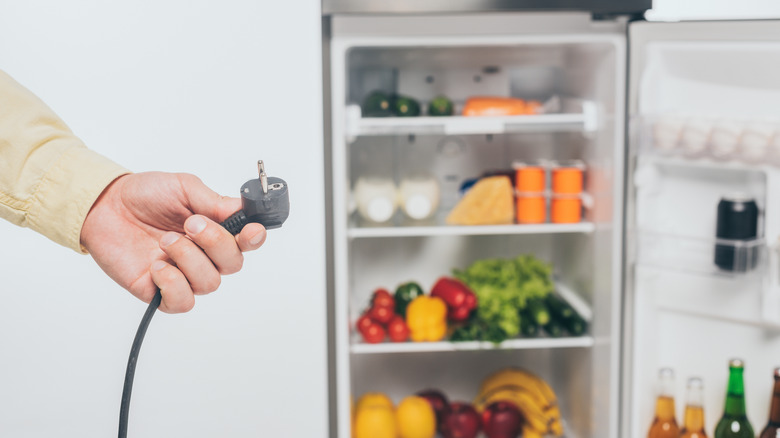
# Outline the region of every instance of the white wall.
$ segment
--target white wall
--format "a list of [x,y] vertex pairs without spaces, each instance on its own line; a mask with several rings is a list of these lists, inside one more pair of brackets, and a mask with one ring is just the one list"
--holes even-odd
[[[273,1],[244,0],[216,1],[161,0],[114,2],[96,0],[42,0],[31,2],[5,2],[0,5],[0,67],[42,97],[90,147],[135,170],[187,171],[198,175],[218,192],[236,195],[241,184],[256,175],[255,160],[264,159],[271,174],[285,178],[291,186],[292,214],[283,229],[271,231],[264,249],[247,256],[244,271],[225,279],[219,291],[200,299],[189,315],[155,315],[140,357],[130,419],[130,437],[312,437],[327,436],[326,311],[319,0]],[[28,230],[0,224],[0,437],[115,437],[123,374],[131,341],[145,306],[105,277],[89,258],[59,247]]]

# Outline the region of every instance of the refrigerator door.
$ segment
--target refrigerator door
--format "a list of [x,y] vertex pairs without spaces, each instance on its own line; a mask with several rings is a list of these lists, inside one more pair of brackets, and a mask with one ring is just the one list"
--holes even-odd
[[[723,409],[729,359],[735,356],[744,360],[748,416],[757,432],[765,425],[771,395],[772,369],[780,363],[780,310],[777,245],[780,234],[780,64],[780,21],[726,21],[718,22],[660,23],[635,22],[629,26],[628,151],[627,172],[624,348],[621,437],[644,437],[653,419],[657,373],[662,366],[675,369],[678,416],[682,411],[685,380],[696,375],[704,379],[705,431],[712,433]],[[728,209],[747,203],[720,203],[725,213],[718,214],[720,200],[738,197],[754,200],[758,208],[756,237],[740,240],[718,239],[715,231],[718,218],[737,213]],[[720,256],[724,250],[729,256],[725,264]]]

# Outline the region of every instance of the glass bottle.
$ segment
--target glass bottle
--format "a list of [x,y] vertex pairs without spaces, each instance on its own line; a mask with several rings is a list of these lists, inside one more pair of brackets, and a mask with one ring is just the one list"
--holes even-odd
[[686,404],[684,418],[684,424],[680,438],[706,438],[707,436],[704,427],[703,394],[703,384],[701,378],[693,377],[688,380],[687,387],[687,391]]
[[780,368],[775,368],[774,373],[774,385],[771,403],[769,420],[766,426],[761,433],[760,438],[780,438]]
[[659,394],[656,401],[655,417],[648,433],[648,438],[679,438],[680,431],[675,416],[674,387],[674,373],[672,369],[668,368],[662,368],[659,372]]
[[730,372],[724,412],[715,429],[714,438],[755,438],[753,429],[746,415],[743,374],[744,368],[744,364],[742,360],[738,359],[732,359],[729,363]]

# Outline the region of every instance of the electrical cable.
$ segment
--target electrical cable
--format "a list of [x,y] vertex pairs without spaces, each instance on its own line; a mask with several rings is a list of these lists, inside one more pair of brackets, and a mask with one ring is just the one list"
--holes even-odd
[[[232,215],[220,224],[234,236],[240,233],[244,226],[251,222],[262,224],[266,230],[281,227],[289,215],[290,204],[287,183],[279,178],[266,176],[263,161],[258,161],[258,179],[249,180],[241,187],[242,209]],[[127,438],[128,422],[130,401],[136,366],[140,349],[150,322],[161,302],[161,292],[158,287],[144,314],[135,336],[128,360],[121,401],[118,438]]]
[[[119,422],[118,438],[127,438],[128,422],[130,402],[135,371],[139,353],[148,327],[153,317],[161,302],[161,292],[158,287],[156,292],[145,312],[140,323],[133,342],[128,360],[125,377],[122,396],[121,400]],[[237,235],[248,222],[243,210],[240,210],[220,224],[233,235]]]
[[161,302],[161,290],[158,288],[148,307],[143,316],[132,345],[128,361],[125,377],[120,409],[119,430],[118,438],[127,438],[128,421],[130,401],[136,365],[141,346],[146,332],[150,322]]

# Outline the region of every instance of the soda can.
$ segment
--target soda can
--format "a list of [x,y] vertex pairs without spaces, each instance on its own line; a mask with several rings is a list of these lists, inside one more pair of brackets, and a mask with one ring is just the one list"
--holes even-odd
[[716,265],[723,270],[742,272],[755,268],[758,260],[758,246],[743,243],[758,238],[758,209],[755,199],[743,194],[732,194],[721,198],[717,208],[717,214],[716,237],[719,243],[716,243],[714,260]]

